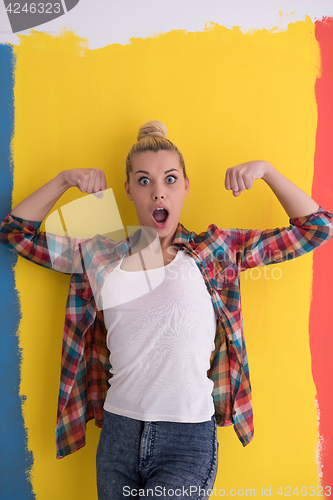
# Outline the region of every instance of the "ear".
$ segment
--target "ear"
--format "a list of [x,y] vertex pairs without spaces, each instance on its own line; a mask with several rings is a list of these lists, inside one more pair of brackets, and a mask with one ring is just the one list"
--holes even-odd
[[130,188],[128,183],[127,182],[126,180],[125,183],[125,189],[127,196],[130,201],[133,201],[132,196],[130,192]]
[[187,196],[189,189],[189,180],[188,176],[186,176],[185,183],[185,196]]

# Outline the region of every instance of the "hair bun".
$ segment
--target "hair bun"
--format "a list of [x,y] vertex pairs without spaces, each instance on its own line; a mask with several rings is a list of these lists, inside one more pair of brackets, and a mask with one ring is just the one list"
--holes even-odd
[[166,138],[167,136],[167,130],[164,124],[158,121],[153,121],[148,122],[142,126],[140,128],[138,134],[137,140],[139,141],[144,137],[153,137]]

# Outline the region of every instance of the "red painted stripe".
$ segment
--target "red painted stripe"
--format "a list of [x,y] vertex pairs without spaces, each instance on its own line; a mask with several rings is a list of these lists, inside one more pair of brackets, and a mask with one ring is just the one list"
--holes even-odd
[[[321,458],[323,466],[322,486],[331,486],[333,491],[333,365],[333,267],[332,263],[333,253],[333,242],[331,241],[315,251],[313,257],[313,275],[312,298],[310,313],[310,344],[312,360],[312,371],[316,388],[320,414],[319,432],[323,439]],[[315,35],[320,47],[322,76],[317,79],[315,88],[318,111],[318,119],[312,196],[324,209],[333,211],[333,18],[325,18],[315,23]]]

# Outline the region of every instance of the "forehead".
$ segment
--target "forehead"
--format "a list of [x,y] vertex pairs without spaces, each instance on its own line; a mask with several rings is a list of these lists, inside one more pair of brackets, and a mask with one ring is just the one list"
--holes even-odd
[[157,172],[164,172],[165,170],[176,169],[179,171],[181,168],[178,155],[176,152],[170,151],[165,151],[161,150],[157,152],[149,151],[137,154],[133,157],[132,162],[132,167],[134,175],[138,170],[142,170],[149,171],[150,173]]

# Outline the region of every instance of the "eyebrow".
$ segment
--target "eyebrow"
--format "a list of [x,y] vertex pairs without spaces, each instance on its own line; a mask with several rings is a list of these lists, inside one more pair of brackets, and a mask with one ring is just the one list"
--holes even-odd
[[[135,174],[140,173],[144,173],[149,175],[151,174],[147,171],[140,170],[136,172],[135,173]],[[164,172],[164,174],[166,174],[170,172],[174,171],[178,172],[178,170],[176,169],[171,169]]]

